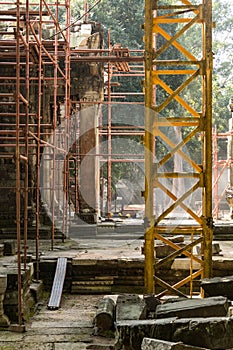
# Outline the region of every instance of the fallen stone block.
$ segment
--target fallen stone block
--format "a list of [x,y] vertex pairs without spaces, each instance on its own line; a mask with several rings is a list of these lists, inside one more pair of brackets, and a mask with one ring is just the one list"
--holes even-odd
[[142,341],[144,337],[150,337],[156,325],[157,320],[127,320],[121,321],[116,323],[116,338],[115,349],[118,350],[124,349],[125,350],[141,350]]
[[214,350],[221,349],[231,349],[233,346],[233,318],[229,317],[210,317],[212,318],[180,319],[176,319],[173,324],[172,335],[171,341],[175,342],[180,341],[186,344],[195,346],[202,347]]
[[33,283],[31,283],[30,288],[31,293],[35,301],[35,303],[38,303],[41,299],[42,301],[43,293],[43,282],[39,280],[37,281],[33,281]]
[[[219,243],[215,242],[213,242],[212,245],[212,255],[219,255],[222,250],[221,249]],[[201,255],[201,246],[197,245],[196,248],[197,255]]]
[[89,350],[89,349],[92,350],[114,350],[114,347],[111,345],[105,345],[99,344],[101,345],[95,344],[90,344],[92,345],[89,345],[85,348]]
[[16,242],[13,240],[6,240],[3,242],[4,246],[4,255],[7,256],[15,255],[16,253]]
[[156,311],[156,318],[177,317],[181,318],[192,317],[214,317],[227,316],[228,310],[230,303],[226,297],[218,296],[220,297],[212,297],[201,299],[187,299],[175,302],[170,303],[168,302],[157,306]]
[[150,295],[144,295],[144,297],[146,308],[146,318],[154,318],[157,306],[161,304],[161,301],[153,295],[152,294]]
[[[182,270],[180,271],[186,270],[190,271],[190,259],[188,258],[177,258],[172,262],[171,269],[174,270]],[[193,270],[199,270],[201,268],[201,264],[198,262],[193,260],[192,265]]]
[[146,304],[145,300],[140,297],[139,295],[133,294],[124,294],[118,296],[116,304],[116,319],[117,321],[124,320],[134,320],[145,319],[146,317]]
[[181,342],[177,342],[177,343],[165,341],[157,339],[148,338],[144,338],[142,342],[141,349],[142,350],[204,350],[204,348],[196,347],[184,344]]
[[[184,242],[184,236],[182,235],[177,235],[173,236],[168,236],[165,238],[174,243],[180,243]],[[160,242],[162,241],[159,240],[155,240],[155,243]]]
[[[161,259],[166,257],[171,254],[175,252],[175,249],[168,245],[164,244],[165,245],[160,244],[156,246],[155,247],[155,254],[156,258]],[[183,243],[176,243],[179,248],[182,248],[186,245]]]
[[114,302],[110,297],[101,299],[98,305],[96,314],[94,318],[94,324],[96,328],[96,333],[101,336],[105,332],[110,330],[113,329],[115,318],[115,304]]
[[0,244],[0,257],[3,257],[4,255],[4,244]]
[[224,296],[230,299],[231,300],[233,300],[233,276],[227,276],[223,277],[216,277],[207,279],[207,278],[201,280],[200,286],[202,287],[204,291],[206,296]]
[[134,320],[122,321],[117,323],[116,340],[115,349],[118,350],[122,349],[127,350],[141,350],[143,338],[149,338],[158,339],[170,342],[181,342],[187,345],[215,350],[222,349],[229,349],[233,348],[233,317],[212,317],[210,318],[186,318],[182,319],[172,318],[152,320]]

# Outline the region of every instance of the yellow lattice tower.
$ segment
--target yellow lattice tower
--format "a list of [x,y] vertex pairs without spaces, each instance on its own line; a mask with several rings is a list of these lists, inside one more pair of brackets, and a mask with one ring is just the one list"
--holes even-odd
[[[191,296],[193,294],[195,281],[205,277],[211,277],[212,263],[212,237],[213,233],[212,214],[212,58],[212,0],[194,1],[182,0],[145,0],[145,86],[145,194],[145,243],[144,247],[145,261],[145,293],[157,293],[160,297],[168,293],[186,296],[187,286]],[[167,283],[159,274],[160,267],[165,264],[170,264],[182,253],[189,262],[189,268],[187,276],[183,277],[172,285]],[[156,259],[154,251],[155,238],[174,249],[165,259]],[[180,234],[184,235],[184,246],[175,243],[172,237]],[[194,31],[196,39],[193,47],[188,38],[188,31]],[[195,147],[199,156],[195,160],[191,147]],[[199,255],[195,253],[197,244],[200,249]]]

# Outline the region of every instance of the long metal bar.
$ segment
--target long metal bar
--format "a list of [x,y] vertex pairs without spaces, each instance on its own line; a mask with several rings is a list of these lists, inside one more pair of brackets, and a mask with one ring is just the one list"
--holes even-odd
[[58,258],[57,263],[54,279],[51,294],[49,299],[48,306],[47,306],[49,310],[57,310],[60,306],[63,288],[64,283],[66,274],[67,264],[67,258]]
[[[70,46],[70,0],[65,0],[66,10],[66,31],[65,38],[66,42],[65,51],[65,77],[66,75],[65,84],[65,117],[67,121],[66,125],[66,135],[65,133],[66,141],[66,149],[68,150],[70,131],[70,113],[71,109],[70,90],[70,70],[71,72],[70,63],[70,51],[71,53]],[[63,232],[65,232],[65,235],[68,239],[69,233],[69,226],[70,215],[68,217],[68,208],[70,214],[70,207],[67,206],[70,204],[70,189],[69,182],[70,184],[69,159],[69,153],[65,159],[66,164],[65,165],[65,177],[64,182],[65,202],[65,206],[63,222]]]
[[21,178],[20,163],[20,146],[19,142],[20,130],[20,79],[19,81],[20,73],[20,4],[19,0],[17,0],[16,5],[17,20],[16,25],[17,23],[16,30],[16,43],[17,41],[16,49],[17,53],[16,60],[16,111],[15,117],[16,119],[16,137],[15,152],[16,174],[16,217],[17,239],[17,251],[18,273],[18,323],[21,327],[23,323],[22,314],[22,288],[21,265],[21,205],[21,181],[20,176]]
[[[108,106],[108,116],[107,137],[107,146],[108,148],[107,165],[107,214],[108,218],[110,219],[111,215],[111,207],[112,187],[112,164],[111,160],[112,146],[112,137],[111,132],[112,120],[112,116],[111,95],[111,76],[112,66],[110,62],[108,62],[108,71],[107,69],[108,75],[108,80],[107,84],[108,84],[107,90]],[[110,31],[108,31],[108,46],[110,50]]]
[[154,50],[153,45],[154,38],[152,28],[153,10],[151,1],[146,0],[145,3],[145,54],[145,175],[146,173],[145,182],[145,190],[144,194],[145,204],[145,245],[144,249],[145,255],[144,280],[145,292],[150,294],[154,293],[154,241],[153,233],[154,235],[153,214],[153,173],[154,151],[154,139],[152,131],[153,123],[151,109],[153,101],[153,93],[152,95],[153,87],[152,78]]
[[[41,156],[40,145],[41,145],[40,141],[41,135],[40,136],[41,128],[41,124],[40,126],[41,121],[42,95],[42,85],[43,71],[42,48],[42,2],[40,2],[39,11],[40,15],[39,16],[39,25],[38,42],[37,40],[38,48],[38,92],[37,97],[38,95],[37,108],[37,138],[36,171],[36,235],[35,239],[36,249],[36,279],[39,280],[39,256],[40,222],[40,162]],[[29,23],[30,29],[32,24]]]
[[29,24],[28,26],[29,18],[29,4],[28,0],[26,0],[26,13],[25,17],[26,31],[25,49],[26,53],[26,67],[25,71],[26,83],[25,88],[26,86],[26,95],[24,100],[25,116],[25,159],[26,157],[25,165],[25,169],[24,192],[24,270],[26,270],[27,256],[27,251],[28,221],[28,195],[29,189],[28,190],[29,165],[29,160],[28,162],[29,154],[29,137],[28,133],[29,115],[29,104],[28,102],[30,98],[29,86],[30,72],[30,68],[29,63],[30,59],[29,44]]
[[203,4],[204,6],[204,11],[203,15],[204,19],[203,30],[204,35],[203,42],[203,46],[204,58],[206,62],[206,74],[203,75],[203,93],[204,91],[203,108],[205,111],[205,125],[204,150],[204,155],[205,159],[203,161],[205,176],[205,184],[203,198],[203,202],[204,208],[203,212],[204,244],[204,277],[210,278],[212,274],[212,252],[213,230],[212,207],[212,77],[213,63],[212,40],[212,0],[204,0]]

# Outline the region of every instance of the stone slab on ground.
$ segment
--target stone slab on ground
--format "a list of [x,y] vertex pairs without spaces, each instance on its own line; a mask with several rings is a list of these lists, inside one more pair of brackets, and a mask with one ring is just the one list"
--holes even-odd
[[127,294],[125,295],[119,295],[116,304],[116,321],[125,320],[134,320],[145,319],[146,317],[146,305],[145,300],[140,297],[139,295],[135,294]]
[[[159,244],[154,247],[155,253],[155,257],[159,259],[164,258],[171,254],[176,250],[170,246],[166,244]],[[186,245],[183,243],[176,243],[176,245],[180,248],[182,248]]]
[[157,306],[156,311],[156,318],[177,317],[182,318],[189,317],[214,317],[227,316],[228,310],[230,303],[227,298],[222,296],[212,297],[201,299],[187,299],[175,302],[170,303],[170,302],[162,304]]
[[66,343],[60,342],[62,343],[55,343],[54,346],[53,350],[85,350],[87,349],[87,345],[88,344],[79,342],[75,343]]
[[142,342],[141,349],[142,350],[204,350],[204,348],[196,347],[185,344],[181,342],[170,342],[157,339],[148,338],[144,338]]
[[141,345],[144,337],[151,338],[174,342],[182,342],[185,344],[214,350],[221,349],[229,349],[233,348],[233,318],[229,317],[213,317],[209,318],[190,318],[182,319],[172,318],[152,320],[131,320],[118,322],[117,325],[116,350],[121,350],[124,345],[126,350],[141,350]]
[[203,347],[216,350],[219,349],[229,349],[233,348],[233,318],[229,317],[212,317],[210,318],[178,319],[174,321],[173,325],[172,336],[171,342],[181,341],[184,343],[189,344],[194,346]]
[[114,350],[114,346],[110,345],[93,344],[92,344],[90,345],[88,345],[87,348],[89,350]]
[[[8,342],[0,342],[0,349],[3,350],[54,350],[54,344],[50,343],[45,344],[35,343],[31,343],[23,344],[23,346],[22,348],[22,344],[18,343]],[[77,350],[82,350],[78,348],[77,348]]]
[[14,240],[5,240],[3,244],[4,244],[4,254],[5,256],[14,255],[16,254],[16,241]]
[[151,295],[147,294],[149,295],[144,295],[144,298],[146,306],[146,318],[155,318],[155,314],[157,306],[161,304],[161,302],[156,296],[152,294]]
[[202,279],[200,284],[204,291],[206,296],[224,296],[230,299],[231,300],[233,300],[233,277],[232,275],[230,276],[220,277],[208,278]]

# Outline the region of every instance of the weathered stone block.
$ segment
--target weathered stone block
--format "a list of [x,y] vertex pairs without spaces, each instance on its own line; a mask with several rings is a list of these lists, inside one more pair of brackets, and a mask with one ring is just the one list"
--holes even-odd
[[94,318],[94,324],[96,328],[97,332],[97,334],[101,335],[105,332],[110,330],[113,329],[114,324],[115,320],[115,303],[111,298],[107,297],[103,298],[99,302],[96,314]]
[[233,317],[212,317],[210,318],[190,318],[180,319],[172,318],[152,320],[132,320],[117,322],[117,341],[115,345],[116,350],[123,348],[127,350],[141,350],[141,345],[144,337],[163,340],[171,342],[181,342],[187,345],[198,347],[202,347],[214,350],[221,349],[231,349],[233,346]]
[[[190,271],[190,259],[188,258],[176,258],[173,262],[171,268],[171,269],[176,270],[182,270],[180,271],[186,270]],[[193,260],[192,265],[193,270],[199,270],[201,268],[201,264],[196,261],[194,261]]]
[[[221,251],[221,249],[219,243],[215,242],[213,242],[212,245],[212,255],[219,255]],[[197,245],[196,247],[196,251],[198,255],[201,255],[201,246]]]
[[146,317],[146,304],[144,299],[140,298],[140,296],[138,295],[129,295],[125,294],[127,295],[119,295],[117,300],[116,307],[116,319],[117,321],[124,320],[132,320],[145,319]]
[[158,306],[156,310],[156,318],[177,317],[181,318],[190,317],[209,317],[222,316],[226,316],[228,311],[230,304],[227,298],[221,296],[219,297],[213,297],[202,299],[188,299],[175,302],[171,303],[168,302]]
[[233,300],[233,276],[226,276],[224,277],[216,277],[208,279],[206,278],[201,280],[201,284],[200,284],[204,291],[206,296],[224,296],[232,300]]
[[3,257],[4,255],[4,244],[0,244],[0,257]]
[[4,255],[7,256],[15,255],[16,253],[16,244],[15,240],[8,240],[4,241]]
[[161,301],[154,296],[156,295],[144,295],[144,299],[146,304],[146,311],[147,315],[150,313],[155,313],[157,306],[161,304]]
[[126,321],[121,321],[116,323],[117,328],[116,333],[116,340],[115,349],[118,350],[122,349],[131,350],[141,350],[141,347],[142,341],[144,337],[150,337],[152,332],[155,327],[157,320],[124,320]]
[[144,338],[142,342],[141,350],[204,350],[204,348],[196,347],[184,344],[181,342],[173,343],[175,342],[169,342],[157,339],[148,338]]
[[233,346],[233,318],[225,317],[211,317],[213,318],[179,319],[175,320],[173,324],[172,336],[171,341],[175,342],[180,341],[186,344],[202,347],[215,350],[220,349],[231,349]]
[[0,275],[0,327],[8,327],[10,323],[9,319],[8,318],[5,314],[4,312],[4,308],[3,303],[6,289],[7,285],[7,276],[5,275]]
[[38,281],[34,281],[30,286],[30,290],[33,297],[35,301],[35,303],[37,303],[42,299],[43,295],[43,282],[39,280]]
[[[171,254],[175,251],[171,246],[167,245],[158,245],[156,246],[155,247],[155,254],[156,258],[163,258]],[[185,244],[183,243],[177,243],[177,245],[181,248],[185,246]]]
[[4,294],[7,286],[7,275],[3,274],[0,274],[0,294]]

